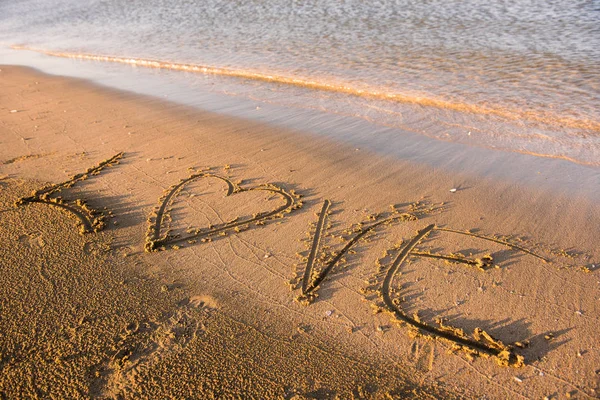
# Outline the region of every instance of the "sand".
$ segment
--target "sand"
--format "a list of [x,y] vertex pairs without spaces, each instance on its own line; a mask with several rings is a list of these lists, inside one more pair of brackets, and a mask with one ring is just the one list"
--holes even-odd
[[0,67],[0,263],[2,283],[0,329],[0,391],[3,397],[76,398],[453,398],[586,398],[600,395],[600,346],[596,334],[600,313],[600,203],[582,196],[436,168],[380,156],[319,137],[224,116],[17,67]]

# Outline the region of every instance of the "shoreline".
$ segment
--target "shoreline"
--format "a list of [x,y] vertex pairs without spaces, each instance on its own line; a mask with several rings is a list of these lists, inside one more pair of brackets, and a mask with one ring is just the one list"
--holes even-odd
[[[470,396],[485,393],[493,399],[516,395],[536,397],[573,391],[593,396],[599,383],[594,366],[599,364],[600,352],[593,336],[595,321],[600,317],[598,263],[600,206],[586,195],[497,179],[455,173],[406,160],[399,160],[320,137],[208,112],[66,78],[50,76],[19,67],[1,67],[0,83],[5,94],[0,101],[2,136],[0,182],[30,180],[58,183],[120,152],[126,153],[120,164],[82,183],[75,192],[97,209],[106,207],[113,212],[104,235],[114,236],[110,254],[140,265],[138,270],[174,289],[180,301],[198,296],[199,303],[213,303],[225,316],[241,321],[262,334],[305,340],[311,346],[335,347],[340,354],[332,358],[341,371],[344,356],[394,365],[409,382]],[[145,254],[144,241],[148,218],[165,190],[207,167],[247,190],[266,182],[302,194],[304,206],[277,220],[204,243],[186,243],[180,248]],[[522,351],[527,366],[518,369],[504,368],[483,357],[470,361],[468,353],[446,354],[450,345],[441,341],[407,335],[407,327],[397,327],[386,313],[372,314],[371,299],[361,293],[366,280],[377,286],[376,267],[380,255],[428,224],[489,236],[509,236],[553,261],[547,265],[497,243],[440,232],[421,247],[420,252],[461,254],[470,260],[492,254],[499,268],[486,271],[416,257],[405,268],[404,296],[412,300],[406,312],[422,312],[421,318],[431,325],[438,314],[468,333],[480,327],[505,343],[527,340],[532,344]],[[307,247],[298,239],[311,238],[310,228],[325,198],[332,201],[331,227],[324,239],[334,252],[345,242],[336,239],[351,225],[369,220],[373,214],[390,212],[390,203],[400,212],[426,210],[418,221],[406,221],[378,231],[347,254],[348,263],[324,280],[314,303],[307,307],[295,302],[299,289],[290,291],[287,284],[296,269],[302,271]],[[273,208],[278,201],[263,193],[249,191],[224,197],[220,184],[199,179],[184,189],[171,206],[171,228],[180,235],[191,228],[217,224]],[[311,377],[285,372],[305,386],[304,394],[330,386],[343,393],[352,383],[338,377]],[[162,355],[145,367],[149,377],[169,372]],[[394,379],[380,378],[377,395],[393,392]],[[187,347],[175,355],[194,365]],[[544,338],[554,331],[554,342]],[[67,216],[63,224],[75,223]],[[89,239],[82,235],[80,246]],[[203,342],[194,338],[195,347]]]
[[[39,70],[43,73],[80,79],[117,91],[122,90],[165,100],[235,118],[242,118],[292,131],[308,133],[372,151],[384,156],[426,165],[458,173],[474,174],[495,179],[508,179],[524,185],[580,192],[591,198],[600,198],[600,174],[594,158],[578,158],[577,153],[560,155],[560,143],[552,140],[546,143],[540,142],[537,150],[530,148],[528,143],[535,139],[518,136],[512,144],[502,142],[502,133],[496,132],[494,141],[482,140],[478,133],[484,126],[466,129],[459,137],[447,134],[430,124],[421,129],[416,126],[395,127],[387,123],[346,113],[342,110],[319,111],[319,106],[297,106],[280,104],[276,101],[247,98],[243,93],[242,87],[233,82],[215,80],[209,75],[164,70],[159,73],[145,68],[109,63],[99,63],[48,56],[28,51],[0,49],[8,63]],[[502,130],[503,125],[499,123],[488,127],[491,131]],[[581,154],[592,151],[594,146],[580,147]],[[534,168],[543,176],[537,176],[531,173]],[[474,135],[467,135],[467,130],[473,130]],[[582,136],[579,140],[584,141],[586,137]]]

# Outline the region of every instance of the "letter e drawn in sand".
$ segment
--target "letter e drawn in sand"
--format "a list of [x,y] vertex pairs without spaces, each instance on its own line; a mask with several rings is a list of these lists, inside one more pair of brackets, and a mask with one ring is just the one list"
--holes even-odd
[[406,313],[401,306],[403,299],[392,286],[394,279],[401,274],[401,269],[408,258],[432,258],[476,267],[481,271],[486,271],[493,266],[493,258],[488,255],[478,259],[470,259],[461,255],[453,254],[448,255],[417,251],[416,247],[434,231],[446,232],[468,236],[497,243],[537,258],[547,263],[547,259],[521,246],[497,238],[480,235],[470,232],[438,227],[432,224],[420,230],[406,243],[401,243],[386,252],[390,257],[387,262],[382,262],[387,256],[377,261],[378,273],[372,281],[373,285],[363,291],[367,293],[376,293],[379,301],[376,305],[377,310],[382,308],[390,313],[397,319],[405,323],[418,334],[423,334],[445,340],[453,344],[453,350],[461,350],[472,356],[490,356],[495,358],[499,365],[506,366],[520,367],[524,365],[524,358],[516,353],[512,345],[507,345],[496,339],[480,328],[475,329],[472,336],[467,335],[462,329],[446,326],[441,318],[436,319],[437,327],[421,321],[417,314],[411,316]]
[[[159,205],[148,220],[149,224],[146,236],[145,251],[150,252],[165,249],[167,245],[175,245],[185,242],[194,242],[198,240],[202,242],[210,242],[213,237],[226,234],[231,231],[240,232],[249,228],[253,225],[264,225],[266,221],[284,217],[284,215],[302,206],[301,196],[292,190],[288,191],[273,184],[264,184],[248,188],[243,188],[233,182],[229,178],[206,172],[201,172],[192,175],[171,187],[159,201]],[[250,218],[237,217],[230,221],[215,225],[211,225],[207,227],[189,230],[187,235],[173,235],[166,225],[170,222],[169,209],[174,203],[177,196],[188,183],[205,178],[219,179],[227,184],[226,197],[252,191],[267,191],[279,196],[284,202],[281,206],[269,211],[255,213]]]
[[101,162],[96,166],[90,168],[84,172],[74,175],[68,180],[59,184],[49,185],[33,192],[31,196],[18,199],[15,203],[16,206],[20,206],[33,203],[40,203],[47,204],[58,207],[71,213],[80,220],[80,233],[86,233],[97,232],[101,230],[105,227],[105,216],[100,212],[89,207],[85,201],[81,199],[71,200],[66,200],[56,195],[62,191],[72,187],[77,183],[85,180],[92,176],[97,175],[105,168],[118,164],[124,153],[121,152],[108,159]]
[[[301,282],[301,294],[295,299],[305,305],[312,303],[318,296],[318,290],[320,286],[336,265],[345,263],[344,258],[360,240],[375,232],[376,228],[387,226],[399,221],[411,221],[418,220],[421,216],[435,211],[437,207],[428,207],[419,201],[410,205],[411,213],[401,213],[393,207],[391,214],[384,216],[380,214],[372,214],[368,217],[369,221],[358,223],[345,231],[347,241],[343,248],[337,252],[331,251],[323,245],[324,237],[328,236],[327,231],[329,227],[327,220],[330,213],[331,200],[325,200],[321,210],[318,214],[318,219],[316,223],[309,246],[309,255],[302,260],[306,262]],[[293,287],[298,286],[299,274],[297,270],[297,277],[290,282]]]

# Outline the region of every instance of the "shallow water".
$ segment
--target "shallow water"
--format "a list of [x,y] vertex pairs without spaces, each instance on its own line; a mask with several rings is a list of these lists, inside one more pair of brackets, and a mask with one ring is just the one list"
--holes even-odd
[[[565,159],[584,164],[600,165],[600,3],[596,1],[532,1],[528,2],[488,1],[391,1],[363,2],[358,0],[297,2],[277,1],[255,1],[109,0],[29,0],[0,3],[0,40],[4,45],[41,50],[48,56],[75,57],[95,63],[117,62],[180,71],[179,80],[188,80],[190,87],[201,83],[230,96],[301,109],[312,109],[340,115],[356,116],[375,123],[403,129],[447,141]],[[173,79],[171,74],[155,74],[156,79]],[[159,61],[150,65],[146,60]]]

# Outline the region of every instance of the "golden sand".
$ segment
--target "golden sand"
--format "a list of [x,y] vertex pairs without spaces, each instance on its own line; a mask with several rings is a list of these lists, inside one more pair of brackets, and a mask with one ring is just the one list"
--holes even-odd
[[586,199],[387,159],[315,137],[217,115],[14,67],[3,67],[0,78],[0,216],[1,316],[0,321],[0,394],[5,397],[204,398],[441,398],[486,396],[492,398],[594,397],[600,389],[597,325],[600,313],[599,241],[600,206]]

